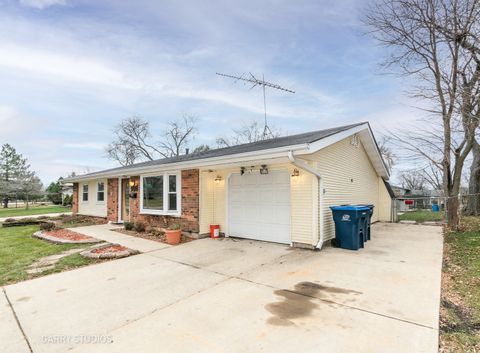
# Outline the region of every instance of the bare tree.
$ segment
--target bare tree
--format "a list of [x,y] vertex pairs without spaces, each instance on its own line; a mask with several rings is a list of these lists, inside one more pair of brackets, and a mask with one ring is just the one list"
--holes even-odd
[[157,150],[164,158],[172,157],[180,155],[193,137],[197,131],[196,128],[197,118],[189,115],[185,115],[179,120],[170,122],[168,127],[164,134],[163,139],[159,143],[159,149]]
[[264,128],[257,123],[255,120],[250,123],[246,123],[242,125],[239,129],[233,129],[233,134],[229,137],[221,137],[217,138],[216,142],[219,147],[227,147],[246,143],[250,143],[264,140],[268,138],[273,138],[278,137],[282,134],[280,131],[274,128],[270,128],[271,134],[266,138],[264,133]]
[[477,216],[480,215],[480,146],[478,142],[474,140],[474,145],[472,149],[473,160],[470,169],[470,175],[468,191],[470,195],[467,199],[468,200],[467,205],[465,210],[465,214]]
[[168,158],[182,154],[196,133],[195,127],[197,120],[196,116],[184,115],[181,119],[170,122],[164,132],[160,134],[161,140],[156,142],[152,140],[152,135],[149,122],[139,117],[135,116],[126,119],[114,128],[114,139],[106,148],[107,157],[116,161],[124,166],[133,164],[138,161],[145,160],[154,160],[160,158]]
[[426,182],[424,175],[419,171],[415,169],[413,170],[406,170],[401,172],[399,176],[399,177],[401,181],[402,187],[411,190],[418,190],[422,191],[425,190],[425,186]]
[[388,169],[391,171],[396,162],[397,157],[394,153],[390,144],[390,138],[386,136],[382,136],[382,137],[378,143],[378,146],[381,154],[386,164]]
[[[440,161],[429,157],[429,153],[415,146],[415,142],[410,142],[410,147],[440,168],[443,176],[443,190],[448,199],[447,204],[449,225],[456,229],[458,225],[458,199],[464,162],[472,148],[478,123],[478,116],[472,116],[472,95],[479,90],[480,70],[480,58],[476,50],[472,49],[479,39],[480,0],[380,0],[368,8],[365,20],[372,30],[372,36],[390,49],[390,56],[384,62],[386,68],[395,70],[400,74],[415,77],[416,86],[412,91],[413,96],[431,103],[428,111],[440,121],[441,133]],[[460,138],[457,145],[453,141],[455,133]]]

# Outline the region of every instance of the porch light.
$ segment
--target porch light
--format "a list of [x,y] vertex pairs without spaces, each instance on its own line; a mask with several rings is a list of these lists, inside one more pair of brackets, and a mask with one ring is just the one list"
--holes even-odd
[[268,174],[268,170],[267,165],[261,165],[260,172],[260,174]]
[[292,173],[292,177],[296,178],[297,177],[299,176],[299,170],[296,168],[295,168]]
[[135,181],[133,180],[129,180],[129,186],[131,187],[135,186]]
[[221,179],[222,181],[222,177],[219,175],[218,174],[214,180],[216,184],[217,182],[217,184],[220,183]]

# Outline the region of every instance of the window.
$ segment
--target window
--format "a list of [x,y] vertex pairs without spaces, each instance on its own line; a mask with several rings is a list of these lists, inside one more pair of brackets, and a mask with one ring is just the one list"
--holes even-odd
[[82,201],[84,202],[88,202],[88,184],[83,184],[82,195]]
[[168,184],[169,182],[168,197],[168,210],[171,211],[176,211],[177,209],[177,187],[176,182],[177,176],[175,175],[169,175]]
[[163,210],[164,203],[163,186],[163,176],[155,176],[151,177],[143,177],[143,209],[148,210]]
[[149,214],[161,214],[180,215],[180,174],[169,173],[165,173],[161,175],[149,176],[141,176],[141,212]]
[[104,182],[99,182],[97,185],[97,202],[104,202],[105,198],[104,197]]

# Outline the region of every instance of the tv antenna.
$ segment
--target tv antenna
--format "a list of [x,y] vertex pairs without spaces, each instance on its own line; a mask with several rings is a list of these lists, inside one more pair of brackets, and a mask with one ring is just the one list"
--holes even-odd
[[225,77],[234,79],[236,81],[242,81],[247,82],[252,84],[251,89],[258,86],[261,86],[263,90],[264,112],[264,129],[262,134],[262,138],[265,139],[268,137],[273,137],[272,132],[268,125],[267,120],[266,95],[266,87],[267,87],[287,92],[291,93],[295,93],[295,91],[285,88],[277,84],[265,81],[263,74],[261,79],[256,78],[253,74],[249,72],[249,76],[245,74],[243,74],[240,76],[226,74],[216,72],[217,75]]

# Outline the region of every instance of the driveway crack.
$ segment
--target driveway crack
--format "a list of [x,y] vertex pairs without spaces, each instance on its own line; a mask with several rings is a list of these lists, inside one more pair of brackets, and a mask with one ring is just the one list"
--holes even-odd
[[17,325],[27,345],[30,352],[33,353],[33,350],[28,338],[21,324],[14,308],[10,300],[4,287],[2,287],[2,290],[9,306],[11,310]]

